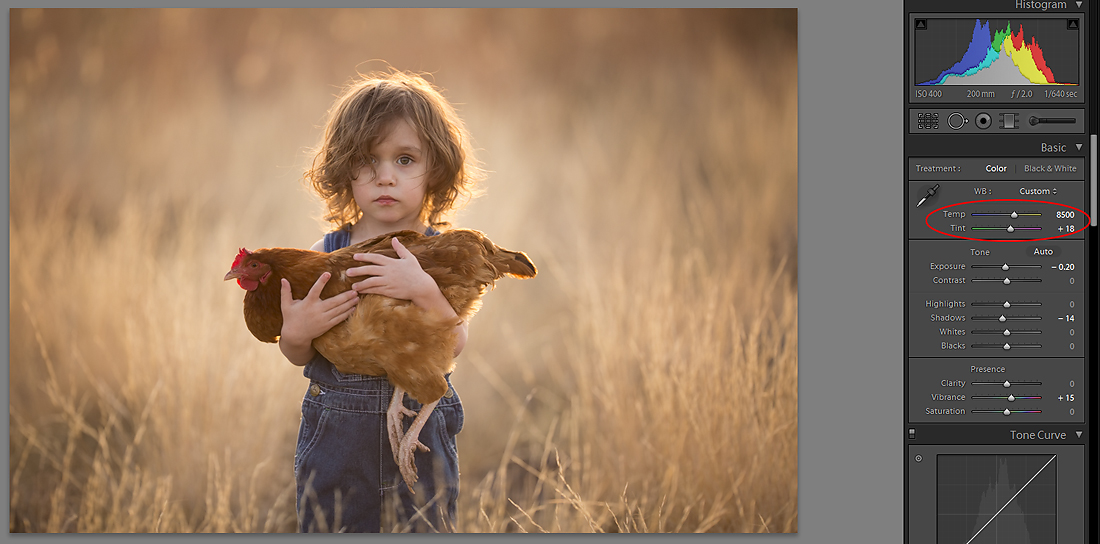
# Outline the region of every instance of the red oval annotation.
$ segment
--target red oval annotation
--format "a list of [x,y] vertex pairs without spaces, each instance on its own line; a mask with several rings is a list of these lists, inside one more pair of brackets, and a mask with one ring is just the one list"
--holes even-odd
[[[925,224],[932,230],[938,233],[951,237],[961,239],[979,241],[1002,242],[1031,242],[1061,238],[1075,234],[1076,230],[1055,236],[1039,238],[1013,239],[1001,239],[979,238],[964,236],[954,233],[943,232],[930,225],[929,220],[933,214],[953,207],[978,203],[995,202],[1023,202],[1045,204],[1066,208],[1074,211],[1080,213],[1085,220],[1083,224],[1078,228],[1085,228],[1091,223],[1091,217],[1085,212],[1077,208],[1065,204],[1047,201],[1024,199],[988,199],[986,200],[979,200],[962,202],[948,205],[931,211],[925,218]],[[1077,220],[1075,217],[1072,223],[1077,224]]]

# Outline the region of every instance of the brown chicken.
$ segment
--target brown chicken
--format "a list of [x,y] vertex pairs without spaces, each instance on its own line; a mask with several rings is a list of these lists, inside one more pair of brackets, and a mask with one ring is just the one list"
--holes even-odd
[[[235,279],[247,292],[244,298],[244,314],[247,327],[259,341],[277,343],[282,328],[281,277],[289,281],[294,299],[302,299],[325,270],[332,276],[321,292],[322,300],[349,290],[356,280],[346,276],[346,270],[364,264],[352,258],[355,253],[376,253],[397,259],[391,240],[394,236],[417,258],[423,270],[433,278],[458,317],[440,320],[409,301],[374,295],[362,295],[352,316],[312,341],[312,346],[343,373],[386,376],[396,389],[387,414],[387,426],[394,457],[410,490],[417,479],[413,457],[414,449],[428,450],[417,437],[434,407],[449,388],[444,376],[454,368],[455,328],[462,320],[468,321],[481,307],[481,296],[502,277],[532,278],[538,270],[524,253],[500,248],[477,230],[457,229],[429,237],[413,231],[394,232],[329,253],[289,248],[269,248],[251,252],[242,248],[224,280]],[[418,415],[402,406],[405,392],[424,405]],[[403,415],[416,416],[407,433],[403,431],[401,419]]]

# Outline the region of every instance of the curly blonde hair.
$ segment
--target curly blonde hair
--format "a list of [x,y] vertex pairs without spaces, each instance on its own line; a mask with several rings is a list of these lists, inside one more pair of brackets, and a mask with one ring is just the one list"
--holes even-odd
[[369,150],[381,140],[392,122],[403,118],[412,125],[427,149],[427,178],[421,220],[433,227],[446,227],[450,224],[442,219],[457,206],[459,197],[474,197],[474,187],[485,175],[473,155],[469,135],[454,109],[436,88],[418,74],[391,70],[390,72],[361,75],[347,86],[330,109],[322,141],[316,149],[311,166],[305,173],[305,179],[323,200],[328,210],[323,219],[341,228],[360,220],[363,212],[355,202],[351,184],[369,154]]

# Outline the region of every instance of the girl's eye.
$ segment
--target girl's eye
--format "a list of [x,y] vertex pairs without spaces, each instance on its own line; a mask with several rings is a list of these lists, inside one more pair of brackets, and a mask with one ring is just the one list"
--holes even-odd
[[412,158],[407,156],[403,156],[398,159],[398,164],[403,165],[408,165],[412,163]]

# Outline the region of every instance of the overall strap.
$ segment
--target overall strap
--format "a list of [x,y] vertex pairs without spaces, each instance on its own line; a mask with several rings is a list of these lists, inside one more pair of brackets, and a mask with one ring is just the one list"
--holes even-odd
[[324,237],[324,252],[329,253],[348,246],[350,241],[350,229],[345,227],[328,233]]
[[[350,245],[350,226],[327,233],[324,237],[324,252],[329,253],[346,247]],[[441,233],[429,225],[425,231],[425,235],[430,236],[435,236]]]

